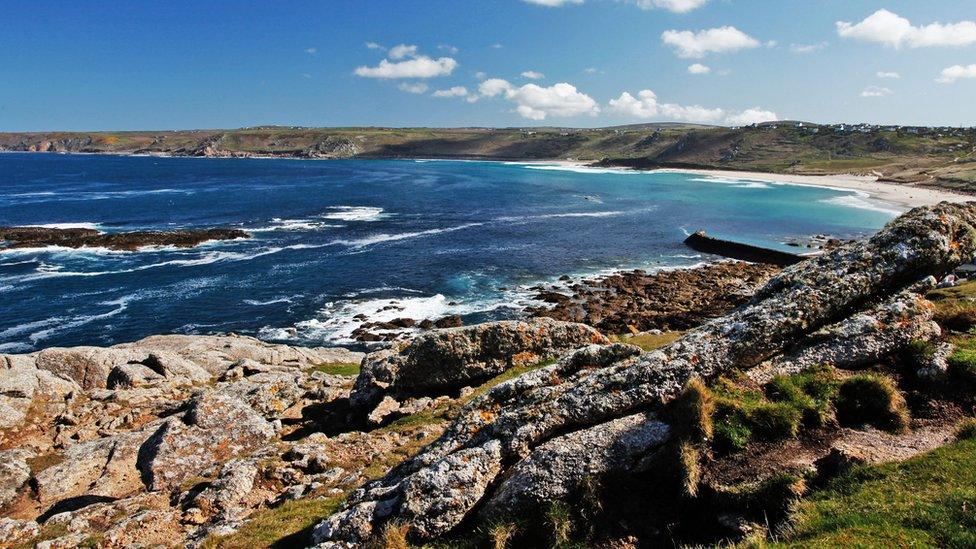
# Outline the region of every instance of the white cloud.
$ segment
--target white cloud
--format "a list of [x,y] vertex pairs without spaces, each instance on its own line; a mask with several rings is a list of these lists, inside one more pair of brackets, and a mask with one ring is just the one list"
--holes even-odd
[[573,4],[582,4],[584,0],[523,0],[524,2],[537,5],[549,7],[560,7],[564,5]]
[[701,7],[709,1],[707,0],[626,0],[641,8],[646,10],[658,8],[665,9],[677,13],[685,13]]
[[657,117],[673,121],[684,121],[701,123],[714,122],[722,118],[725,114],[723,110],[719,108],[712,109],[696,105],[692,106],[684,106],[668,103],[659,103],[656,95],[653,91],[646,89],[639,91],[636,98],[627,92],[623,92],[620,97],[609,101],[609,110],[613,113],[634,118],[647,119]]
[[313,76],[309,73],[300,73],[300,76],[305,79],[311,79],[312,77]]
[[837,32],[841,37],[879,43],[895,48],[906,46],[913,48],[945,46],[963,46],[976,43],[976,21],[964,21],[949,24],[935,23],[923,26],[915,26],[907,19],[885,9],[880,9],[857,24],[838,20],[836,24]]
[[950,84],[959,79],[967,79],[976,78],[976,64],[971,64],[967,66],[956,65],[943,69],[939,78],[936,79],[937,82],[945,84]]
[[317,48],[313,47],[309,47],[304,51],[310,55],[315,55],[317,52]]
[[484,80],[487,76],[486,72],[481,71],[479,71],[474,74],[475,78],[479,80]]
[[529,70],[527,71],[523,71],[521,74],[522,77],[530,79],[541,79],[545,77],[543,73],[536,71]]
[[700,63],[695,63],[686,68],[689,73],[698,75],[707,74],[711,72],[711,68],[707,66]]
[[601,73],[603,72],[594,67],[589,67],[583,70],[583,72],[590,75],[595,74]]
[[900,79],[901,75],[897,72],[887,71],[879,71],[875,74],[878,78],[889,79]]
[[415,58],[398,62],[391,62],[386,59],[382,60],[377,67],[362,66],[355,69],[354,73],[362,77],[392,79],[397,78],[428,78],[447,75],[451,74],[458,64],[453,58],[445,57],[435,59],[425,56],[419,56]]
[[373,42],[366,42],[364,46],[368,49],[375,50],[384,50],[385,48],[381,45],[377,43]]
[[495,49],[501,49],[505,46],[499,43],[495,43],[490,45],[490,48]]
[[759,47],[760,42],[732,26],[723,27],[708,29],[697,32],[670,30],[664,32],[661,36],[664,43],[674,47],[678,56],[684,58],[701,58],[710,53],[723,53]]
[[425,93],[428,89],[428,85],[422,82],[412,83],[403,82],[398,85],[398,89],[405,92],[415,94],[421,94]]
[[493,78],[480,82],[478,90],[481,95],[487,97],[494,97],[512,90],[513,88],[509,82],[503,79]]
[[564,82],[545,87],[532,83],[517,87],[502,79],[495,78],[486,80],[479,85],[479,93],[484,97],[503,97],[517,105],[516,110],[522,117],[533,120],[543,120],[549,117],[567,117],[585,115],[595,116],[600,110],[596,101],[589,96],[577,90],[573,85]]
[[825,41],[814,44],[790,44],[790,52],[801,54],[808,54],[823,50],[829,46],[828,42]]
[[388,56],[390,59],[399,60],[408,57],[413,58],[417,56],[418,47],[415,45],[399,44],[389,49]]
[[454,86],[454,87],[434,91],[432,95],[435,97],[445,98],[462,97],[466,97],[469,93],[468,88],[461,86]]
[[455,46],[447,44],[438,45],[438,49],[446,52],[453,55],[458,53],[459,49]]
[[883,97],[889,95],[893,93],[891,89],[883,87],[875,86],[869,86],[863,90],[859,95],[863,98],[868,98]]
[[732,115],[726,118],[726,124],[733,126],[741,126],[779,120],[779,116],[773,111],[763,109],[759,107],[753,107]]

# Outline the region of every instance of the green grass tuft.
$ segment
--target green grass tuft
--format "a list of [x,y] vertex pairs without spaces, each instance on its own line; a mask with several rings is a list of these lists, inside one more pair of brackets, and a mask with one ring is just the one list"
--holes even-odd
[[881,429],[892,432],[904,432],[909,424],[908,410],[904,399],[890,378],[873,374],[860,374],[848,378],[840,385],[835,403],[838,418],[842,424],[851,425],[869,424]]
[[256,512],[237,532],[228,536],[216,537],[212,536],[205,539],[201,546],[205,549],[247,549],[255,547],[283,547],[304,546],[310,544],[310,529],[321,520],[335,512],[343,500],[343,496],[327,498],[307,498],[288,501],[277,507]]
[[976,439],[976,418],[971,418],[961,422],[956,429],[956,438],[959,440],[971,440]]
[[328,363],[313,366],[306,371],[310,374],[317,371],[332,375],[345,376],[358,376],[360,369],[360,363]]
[[972,385],[976,384],[976,349],[968,348],[957,348],[947,360],[948,372],[950,378],[960,382]]

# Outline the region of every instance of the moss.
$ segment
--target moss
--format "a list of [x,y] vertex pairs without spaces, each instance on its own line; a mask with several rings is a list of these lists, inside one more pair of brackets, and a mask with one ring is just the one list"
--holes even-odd
[[976,439],[976,419],[971,418],[961,422],[956,429],[956,438],[959,440],[971,440]]
[[347,377],[359,375],[360,369],[360,363],[328,363],[312,366],[305,371],[310,374],[314,372],[323,372],[327,374]]
[[256,512],[237,532],[228,536],[219,537],[211,536],[205,539],[201,546],[205,549],[247,549],[255,547],[287,547],[308,545],[311,528],[321,520],[335,512],[343,500],[344,496],[327,498],[308,498],[289,501],[277,507]]
[[795,506],[790,520],[792,527],[786,538],[769,546],[779,548],[834,547],[976,547],[976,488],[976,439],[955,442],[903,462],[874,466],[858,467],[831,482],[825,489],[814,493]]
[[904,399],[890,378],[873,374],[860,374],[851,377],[841,383],[835,404],[838,417],[842,424],[851,425],[869,424],[878,428],[892,432],[901,432],[907,429],[909,422],[908,410]]

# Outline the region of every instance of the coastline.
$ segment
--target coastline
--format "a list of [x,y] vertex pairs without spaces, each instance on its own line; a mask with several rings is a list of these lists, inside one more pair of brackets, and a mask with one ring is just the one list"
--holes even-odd
[[837,190],[854,191],[866,198],[883,202],[902,210],[944,202],[961,203],[976,200],[973,196],[941,189],[898,184],[879,181],[877,177],[851,174],[817,175],[784,174],[778,173],[697,168],[659,168],[644,170],[621,167],[595,167],[590,163],[582,161],[564,160],[528,161],[515,163],[531,165],[555,165],[573,168],[613,169],[623,171],[639,171],[649,173],[676,173],[733,179],[818,187]]

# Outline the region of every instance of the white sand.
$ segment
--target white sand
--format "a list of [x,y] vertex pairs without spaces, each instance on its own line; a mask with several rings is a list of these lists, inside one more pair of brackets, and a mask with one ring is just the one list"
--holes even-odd
[[891,183],[879,182],[876,177],[845,174],[822,176],[765,173],[722,170],[660,169],[655,171],[660,172],[683,173],[737,179],[771,182],[780,182],[858,191],[865,193],[875,200],[890,204],[897,209],[906,209],[917,206],[933,204],[944,201],[955,202],[964,202],[976,199],[976,197],[938,189]]
[[[874,202],[879,206],[902,211],[918,206],[934,204],[944,201],[957,203],[971,201],[976,201],[976,197],[950,191],[904,184],[887,183],[877,181],[877,177],[845,174],[818,176],[725,170],[660,168],[646,171],[654,173],[681,173],[730,179],[793,184],[857,191]],[[528,164],[534,163],[574,167],[588,167],[589,163],[567,160],[524,162]],[[630,168],[618,168],[625,171]]]

